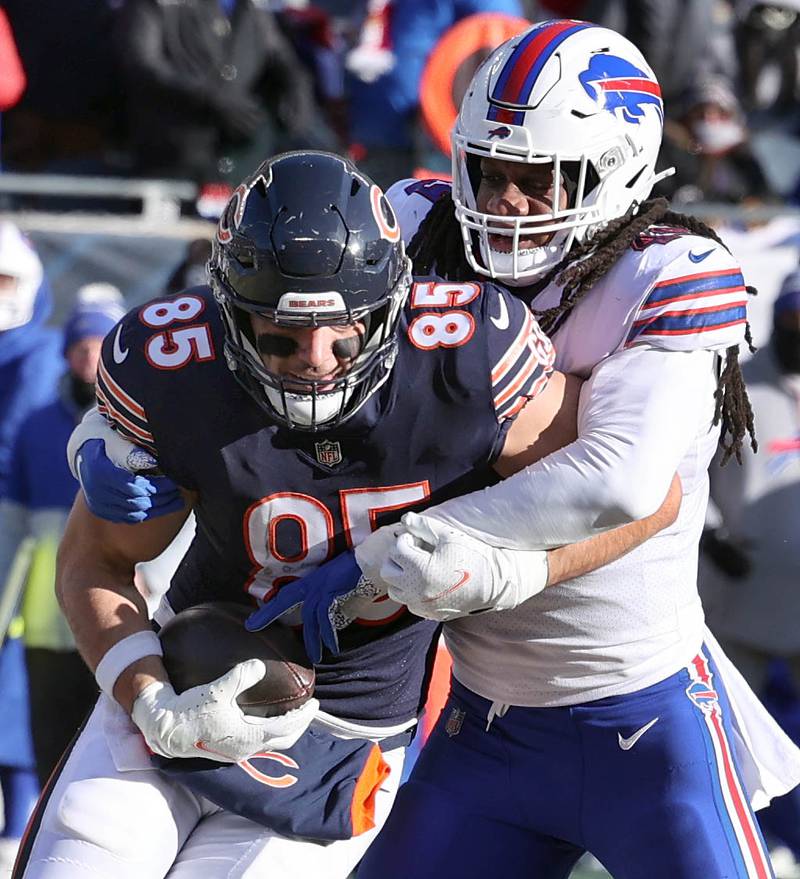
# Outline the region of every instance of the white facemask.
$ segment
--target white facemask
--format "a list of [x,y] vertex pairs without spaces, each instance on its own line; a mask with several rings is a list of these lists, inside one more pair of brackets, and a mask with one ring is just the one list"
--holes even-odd
[[503,284],[514,287],[526,286],[534,282],[559,262],[564,255],[564,242],[570,232],[562,231],[556,233],[548,245],[518,250],[516,264],[513,251],[505,252],[491,249],[486,234],[479,234],[479,246],[482,264],[488,269],[487,276],[501,279]]
[[[352,387],[327,394],[320,394],[313,398],[309,395],[304,395],[285,393],[285,410],[289,419],[299,427],[308,427],[315,423],[319,425],[323,425],[338,415],[352,392]],[[283,397],[279,391],[264,384],[265,393],[271,405],[279,413],[284,411]]]
[[559,261],[561,254],[560,249],[550,246],[540,247],[519,251],[516,262],[516,271],[513,251],[505,252],[491,250],[490,254],[486,254],[486,245],[481,241],[481,254],[484,264],[491,267],[490,276],[502,279],[504,284],[511,286],[525,286],[531,283]]

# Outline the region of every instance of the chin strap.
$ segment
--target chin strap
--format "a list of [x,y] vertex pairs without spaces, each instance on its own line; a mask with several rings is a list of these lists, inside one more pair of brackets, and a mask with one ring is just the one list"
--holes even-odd
[[656,184],[669,177],[675,175],[676,171],[676,167],[670,167],[659,172],[653,176],[652,182],[652,186],[655,186]]

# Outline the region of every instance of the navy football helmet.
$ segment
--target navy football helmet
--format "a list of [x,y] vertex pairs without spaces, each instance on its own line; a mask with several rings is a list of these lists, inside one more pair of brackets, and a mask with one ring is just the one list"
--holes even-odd
[[[234,193],[220,219],[209,265],[212,289],[222,312],[226,335],[225,356],[238,381],[277,422],[297,431],[329,431],[351,417],[388,378],[397,354],[397,324],[410,287],[410,263],[405,254],[397,220],[383,192],[348,161],[333,154],[305,151],[280,154],[261,165]],[[312,327],[363,322],[366,328],[361,349],[346,374],[323,382],[291,380],[266,369],[258,352],[249,316],[253,312],[283,327]]]

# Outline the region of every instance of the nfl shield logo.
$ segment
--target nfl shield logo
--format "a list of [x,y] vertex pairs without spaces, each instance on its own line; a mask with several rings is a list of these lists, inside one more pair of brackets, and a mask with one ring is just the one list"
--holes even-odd
[[339,442],[327,440],[315,443],[316,457],[319,463],[326,466],[334,466],[340,464],[342,460],[341,446]]
[[461,730],[466,714],[466,712],[457,708],[453,708],[449,716],[445,726],[445,730],[448,736],[452,737],[458,734]]

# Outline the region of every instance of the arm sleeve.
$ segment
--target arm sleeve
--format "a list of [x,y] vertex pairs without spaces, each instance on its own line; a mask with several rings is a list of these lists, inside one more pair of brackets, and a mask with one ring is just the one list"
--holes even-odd
[[546,549],[586,539],[598,533],[651,514],[662,504],[679,463],[695,438],[704,413],[711,413],[709,376],[713,371],[715,355],[710,351],[669,352],[640,345],[613,355],[598,365],[582,389],[578,418],[578,440],[492,487],[433,506],[426,513],[492,545],[517,549]]

